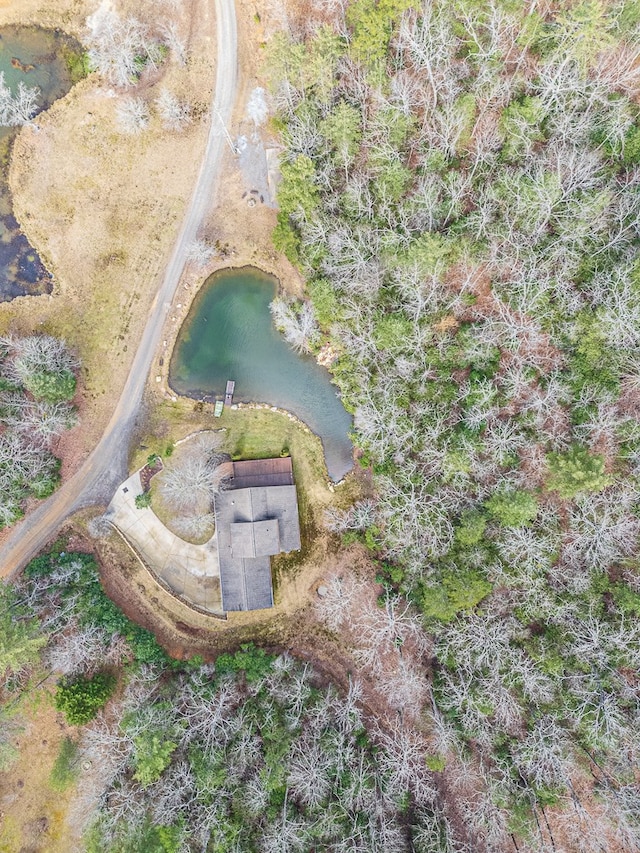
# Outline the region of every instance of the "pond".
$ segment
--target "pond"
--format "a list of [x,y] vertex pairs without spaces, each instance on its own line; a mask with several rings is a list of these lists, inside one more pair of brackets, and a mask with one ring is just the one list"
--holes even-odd
[[[73,81],[69,66],[71,60],[81,55],[82,47],[76,40],[57,32],[38,28],[6,27],[0,30],[0,69],[4,74],[5,82],[14,94],[21,82],[30,88],[37,87],[41,93],[38,100],[38,111],[45,109],[69,91]],[[36,252],[22,233],[13,214],[13,207],[7,177],[11,146],[17,132],[16,128],[0,127],[0,301],[8,301],[18,296],[52,292],[51,277]],[[35,128],[24,132],[38,132]]]
[[353,421],[343,406],[328,371],[309,356],[300,356],[293,351],[272,323],[269,306],[277,291],[277,280],[256,268],[246,268],[218,271],[207,280],[195,300],[178,336],[171,360],[169,378],[170,386],[179,394],[199,398],[206,396],[223,397],[227,379],[236,380],[234,401],[266,403],[292,412],[322,440],[329,476],[337,483],[352,467],[352,445],[348,435]]

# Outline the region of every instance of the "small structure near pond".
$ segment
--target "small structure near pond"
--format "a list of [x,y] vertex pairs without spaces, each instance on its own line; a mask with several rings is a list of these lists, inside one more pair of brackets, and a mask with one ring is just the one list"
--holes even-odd
[[235,392],[235,381],[229,379],[226,384],[225,397],[224,401],[216,399],[214,411],[214,417],[221,417],[225,405],[230,406],[232,405],[234,390]]
[[269,608],[273,606],[273,593],[270,557],[276,554],[300,549],[300,530],[296,489],[294,484],[291,457],[234,462],[228,489],[215,496],[214,506],[223,610],[236,611]]

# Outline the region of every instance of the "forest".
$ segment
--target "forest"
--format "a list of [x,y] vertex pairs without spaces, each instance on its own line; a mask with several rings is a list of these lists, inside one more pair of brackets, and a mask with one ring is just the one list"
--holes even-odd
[[41,499],[49,496],[59,484],[60,461],[53,452],[57,441],[64,432],[75,426],[77,419],[75,407],[70,403],[76,392],[76,374],[79,362],[63,340],[48,335],[14,336],[9,335],[0,339],[0,529],[11,525],[24,515],[27,499],[32,498]]
[[267,66],[285,152],[275,244],[302,270],[321,336],[309,346],[330,342],[340,356],[331,369],[353,414],[361,464],[374,470],[376,502],[329,519],[331,528],[350,538],[358,530],[380,562],[379,578],[389,591],[412,602],[433,640],[430,730],[445,776],[462,764],[468,771],[464,810],[468,835],[446,849],[636,850],[640,841],[639,749],[640,579],[638,560],[640,265],[638,251],[640,160],[640,11],[636,3],[588,1],[546,4],[356,0],[348,5],[319,2],[268,47]]
[[269,852],[313,850],[392,853],[406,850],[410,838],[415,851],[437,850],[445,829],[427,769],[410,751],[402,751],[380,730],[368,732],[361,706],[361,689],[355,680],[342,696],[308,665],[245,643],[236,653],[220,654],[212,665],[199,658],[178,662],[168,657],[148,631],[130,622],[106,595],[100,583],[97,564],[90,554],[65,551],[62,541],[52,551],[33,560],[15,585],[0,585],[0,770],[7,770],[17,757],[15,744],[33,693],[46,684],[55,706],[78,733],[64,738],[49,781],[55,791],[75,787],[68,819],[84,837],[88,853],[153,853],[253,851]]

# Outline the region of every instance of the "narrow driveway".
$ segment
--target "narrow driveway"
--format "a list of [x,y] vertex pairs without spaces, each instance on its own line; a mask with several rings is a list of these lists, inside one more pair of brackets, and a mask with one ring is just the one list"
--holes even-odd
[[211,124],[206,151],[189,207],[159,290],[155,298],[126,383],[114,413],[99,443],[75,475],[12,531],[0,552],[0,577],[12,576],[45,546],[68,516],[79,508],[104,500],[104,495],[111,495],[127,475],[128,454],[131,437],[151,365],[158,346],[165,318],[172,302],[185,265],[187,247],[195,238],[199,227],[210,208],[218,179],[225,141],[221,125],[230,121],[237,90],[237,33],[234,0],[215,0],[217,37],[217,72],[215,89],[211,105]]

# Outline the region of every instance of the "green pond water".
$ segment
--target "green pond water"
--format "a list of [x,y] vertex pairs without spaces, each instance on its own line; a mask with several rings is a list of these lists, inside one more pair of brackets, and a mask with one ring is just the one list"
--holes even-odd
[[303,421],[322,440],[329,477],[338,482],[352,467],[352,445],[348,435],[353,421],[343,406],[328,371],[310,357],[296,354],[273,325],[269,308],[277,290],[277,280],[259,270],[248,268],[219,271],[207,280],[195,300],[178,336],[170,364],[169,383],[178,394],[197,398],[223,396],[227,379],[236,381],[234,401],[266,403],[290,411]]
[[[79,42],[63,34],[38,28],[5,27],[0,30],[0,71],[4,72],[5,82],[13,92],[21,81],[28,87],[37,87],[41,92],[38,103],[39,111],[45,109],[71,89],[72,81],[65,57],[82,52]],[[11,196],[7,180],[8,166],[11,146],[18,129],[0,127],[0,277],[0,301],[8,301],[18,296],[51,292],[52,286],[51,277],[36,252],[22,233],[14,216]],[[25,129],[25,133],[37,133],[36,129]]]

